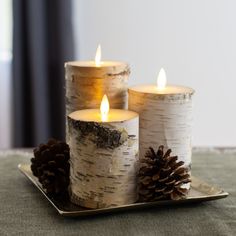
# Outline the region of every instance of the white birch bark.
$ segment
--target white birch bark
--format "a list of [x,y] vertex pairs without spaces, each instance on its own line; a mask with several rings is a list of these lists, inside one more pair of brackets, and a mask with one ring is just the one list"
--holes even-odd
[[165,95],[145,93],[133,90],[130,87],[129,92],[129,110],[139,113],[140,121],[140,150],[139,148],[140,158],[144,158],[145,155],[149,147],[153,147],[156,151],[160,145],[164,145],[165,149],[170,148],[173,155],[178,155],[178,160],[184,161],[187,167],[191,168],[191,164],[192,146],[191,142],[192,138],[192,95],[194,91],[192,93],[174,94]]
[[[85,131],[86,135],[81,132],[81,124],[69,117],[68,118],[68,141],[70,148],[71,157],[70,162],[71,167],[70,172],[70,177],[71,201],[76,204],[89,208],[101,208],[121,205],[133,203],[137,200],[137,182],[138,160],[138,116],[127,121],[118,122],[104,123],[84,122],[91,127],[84,130],[90,130],[89,132]],[[111,139],[115,138],[114,131],[120,134],[119,143],[117,145],[117,138],[114,143]],[[105,128],[108,133],[103,137],[102,131]],[[103,138],[98,143],[98,134]],[[96,125],[95,132],[91,128],[94,124]],[[96,130],[101,129],[100,132]]]
[[111,108],[123,109],[127,109],[127,87],[128,79],[130,72],[129,64],[117,62],[110,66],[104,66],[96,67],[79,65],[81,64],[78,62],[65,62],[66,96],[66,116],[72,112],[78,110],[94,108],[99,108],[103,95],[105,94],[108,96]]

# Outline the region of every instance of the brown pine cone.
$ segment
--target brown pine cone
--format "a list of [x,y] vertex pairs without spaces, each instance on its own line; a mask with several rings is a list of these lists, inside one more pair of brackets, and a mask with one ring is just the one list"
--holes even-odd
[[190,177],[188,173],[188,168],[184,166],[184,161],[177,161],[178,157],[176,156],[170,156],[171,150],[172,149],[168,149],[164,154],[164,146],[160,146],[156,153],[153,148],[150,147],[143,160],[141,160],[141,166],[139,172],[139,179],[138,183],[139,191],[139,201],[155,201],[160,199],[173,200],[177,200],[185,198],[188,192],[188,189],[184,188],[184,184],[191,182]]
[[31,159],[31,169],[33,174],[37,177],[43,188],[47,193],[52,194],[58,194],[62,195],[67,193],[69,184],[69,171],[70,167],[69,163],[70,153],[69,146],[64,142],[53,139],[50,139],[47,144],[41,144],[36,148],[34,150],[34,158]]

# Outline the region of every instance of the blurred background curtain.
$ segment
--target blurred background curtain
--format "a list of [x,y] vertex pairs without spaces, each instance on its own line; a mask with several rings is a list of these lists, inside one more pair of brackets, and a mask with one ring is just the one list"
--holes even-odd
[[13,147],[34,146],[46,141],[50,137],[64,139],[65,115],[65,104],[64,100],[65,96],[64,85],[64,62],[73,59],[74,46],[73,43],[72,20],[72,4],[71,0],[13,0],[13,94]]

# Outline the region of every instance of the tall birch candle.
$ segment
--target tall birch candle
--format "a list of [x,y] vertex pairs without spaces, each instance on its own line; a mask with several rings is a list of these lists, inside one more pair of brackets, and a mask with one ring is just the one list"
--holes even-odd
[[76,204],[89,208],[101,208],[121,205],[133,203],[137,200],[137,182],[138,160],[139,118],[137,113],[128,110],[112,109],[109,110],[109,103],[106,96],[104,96],[100,109],[87,109],[73,112],[68,117],[68,143],[70,147],[70,177],[71,201]]
[[127,88],[128,78],[130,73],[130,69],[128,64],[123,62],[111,61],[101,61],[101,48],[99,44],[94,61],[74,61],[65,63],[66,95],[66,115],[68,115],[72,112],[78,110],[94,108],[100,107],[99,106],[102,98],[105,93],[109,97],[110,103],[111,108],[122,109],[127,109]]
[[138,113],[140,117],[140,158],[143,158],[149,147],[156,149],[161,145],[163,145],[167,148],[171,148],[173,153],[178,156],[179,160],[184,161],[186,166],[191,167],[191,156],[192,148],[191,144],[192,134],[192,95],[194,94],[194,90],[190,88],[181,86],[166,86],[166,75],[164,69],[161,69],[158,77],[157,84],[146,85],[142,85],[129,88],[128,92],[129,94],[129,109]]

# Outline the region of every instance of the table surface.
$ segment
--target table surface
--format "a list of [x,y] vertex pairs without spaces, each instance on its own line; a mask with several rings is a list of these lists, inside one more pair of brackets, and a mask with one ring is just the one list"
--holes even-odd
[[32,153],[28,151],[13,150],[7,151],[0,151],[0,215],[0,235],[99,235],[103,236],[108,235],[134,235],[136,236],[143,235],[147,236],[152,235],[204,235],[208,236],[215,235],[236,235],[236,151],[229,149],[198,149],[193,155],[192,174],[210,183],[217,185],[230,193],[229,197],[220,200],[182,206],[168,206],[157,208],[87,217],[79,218],[65,218],[59,215],[55,210],[36,188],[18,171],[17,166],[20,163],[29,163]]

